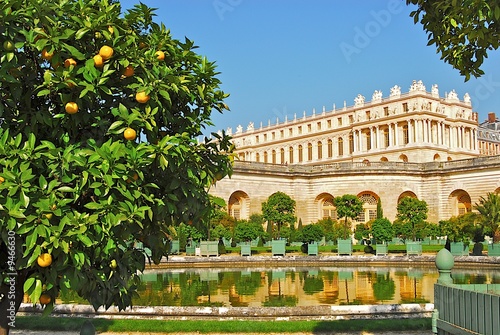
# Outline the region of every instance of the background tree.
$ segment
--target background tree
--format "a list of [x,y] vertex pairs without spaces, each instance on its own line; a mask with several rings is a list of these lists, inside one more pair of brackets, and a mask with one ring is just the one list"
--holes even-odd
[[452,217],[448,220],[443,220],[439,222],[439,225],[443,234],[447,236],[447,239],[451,242],[465,242],[467,243],[471,241],[476,233],[476,229],[479,218],[478,214],[473,212],[469,212],[459,216]]
[[363,210],[363,204],[359,198],[354,195],[347,194],[334,198],[334,204],[337,210],[337,214],[340,218],[344,218],[344,231],[343,238],[346,240],[351,230],[348,221],[348,217],[352,220],[356,218]]
[[498,230],[500,222],[500,196],[495,193],[488,193],[485,197],[481,196],[478,204],[476,203],[474,207],[479,213],[479,221],[482,226],[484,234],[493,238],[493,243],[498,242],[499,235]]
[[294,224],[296,220],[295,214],[295,209],[296,203],[291,197],[286,194],[282,192],[278,191],[270,196],[266,202],[262,203],[262,212],[263,218],[274,225],[275,223],[277,226],[277,237],[280,238],[280,230],[283,225]]
[[[4,47],[0,59],[0,161],[2,182],[0,186],[0,294],[7,295],[9,274],[16,271],[16,311],[25,292],[33,303],[38,303],[42,296],[46,312],[50,312],[60,291],[71,289],[87,300],[95,307],[117,305],[120,310],[130,305],[146,261],[158,263],[167,252],[166,235],[169,226],[176,226],[183,222],[199,228],[210,212],[208,188],[220,178],[230,173],[232,165],[230,138],[223,133],[199,142],[203,129],[211,124],[211,113],[227,109],[224,99],[229,96],[220,89],[215,64],[195,53],[195,44],[187,38],[183,42],[173,39],[165,25],[153,22],[154,11],[142,4],[124,12],[117,1],[96,0],[76,1],[8,0],[0,2],[0,41]],[[10,303],[9,298],[0,301],[0,334],[7,334],[7,309]],[[137,247],[138,243],[151,251],[150,257]],[[9,252],[8,245],[15,245],[14,251]]]
[[354,238],[359,241],[364,241],[365,243],[369,240],[371,231],[370,226],[366,223],[359,223],[355,226],[354,233]]
[[423,25],[423,29],[428,33],[428,45],[434,44],[437,48],[437,52],[441,54],[441,59],[460,71],[461,75],[465,76],[465,80],[469,80],[471,75],[478,77],[485,74],[480,68],[489,50],[498,49],[500,42],[500,3],[496,0],[480,0],[476,1],[460,0],[456,1],[440,0],[406,0],[407,4],[417,5],[417,9],[410,14],[414,19],[415,23],[419,22]]
[[305,226],[299,231],[300,235],[300,241],[303,243],[308,243],[317,241],[321,241],[324,236],[324,233],[322,227],[316,224],[310,224]]
[[390,242],[394,236],[393,227],[390,221],[386,218],[381,218],[374,220],[372,224],[371,233],[377,244],[378,243],[383,243]]
[[262,237],[264,233],[264,230],[261,223],[254,222],[250,221],[238,221],[235,228],[235,232],[234,237],[239,241],[249,242],[256,239],[258,237]]
[[420,200],[416,198],[410,197],[403,197],[397,206],[397,213],[396,218],[402,223],[407,226],[410,233],[409,237],[414,241],[416,237],[416,232],[415,227],[426,219],[428,210],[427,204],[424,200]]
[[338,223],[334,220],[333,220],[329,217],[324,219],[318,220],[315,224],[321,227],[326,240],[329,241],[334,241],[338,238],[335,235],[335,231],[334,226]]
[[382,204],[381,205],[381,200],[380,197],[377,201],[377,212],[376,219],[380,219],[384,218]]

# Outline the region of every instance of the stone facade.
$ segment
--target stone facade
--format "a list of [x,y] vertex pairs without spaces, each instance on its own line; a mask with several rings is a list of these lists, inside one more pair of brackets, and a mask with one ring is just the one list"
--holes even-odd
[[397,203],[403,196],[412,196],[426,201],[429,208],[428,221],[437,222],[472,210],[475,203],[488,192],[500,191],[500,156],[482,157],[498,153],[499,138],[488,135],[494,132],[489,121],[480,128],[467,93],[461,102],[453,90],[440,99],[437,85],[432,86],[431,92],[427,92],[422,82],[414,80],[408,93],[402,94],[398,86],[393,87],[389,97],[383,99],[381,91],[375,91],[370,102],[365,102],[364,96],[358,95],[353,106],[282,122],[257,129],[251,123],[244,132],[241,126],[232,136],[239,159],[235,163],[233,175],[218,182],[210,189],[211,193],[226,200],[230,215],[246,220],[252,213],[261,213],[261,204],[274,192],[281,191],[291,196],[297,203],[296,213],[305,225],[326,217],[337,218],[332,198],[346,194],[356,194],[364,203],[364,213],[357,218],[356,222],[366,222],[376,217],[377,203],[380,198],[385,217],[395,220]]

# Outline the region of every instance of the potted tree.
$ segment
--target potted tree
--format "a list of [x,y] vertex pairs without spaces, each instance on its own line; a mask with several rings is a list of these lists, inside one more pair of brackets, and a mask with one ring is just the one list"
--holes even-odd
[[276,223],[277,231],[276,239],[273,240],[271,244],[273,257],[275,255],[285,255],[286,244],[286,240],[280,238],[280,232],[282,225],[294,224],[296,222],[295,211],[296,202],[285,193],[278,191],[269,196],[268,200],[262,204],[262,208],[263,218],[271,225],[271,229]]
[[375,241],[376,245],[376,255],[388,255],[388,246],[387,242],[391,241],[394,235],[393,227],[390,221],[386,218],[377,218],[372,224],[371,233]]
[[447,244],[452,255],[457,256],[465,256],[469,255],[469,245],[471,240],[473,239],[476,232],[476,224],[478,217],[477,213],[469,212],[459,216],[450,218],[449,220],[441,221],[440,224],[442,228],[442,232],[447,235]]
[[352,255],[352,241],[350,237],[351,233],[351,226],[348,220],[349,219],[353,220],[362,212],[363,208],[363,204],[356,195],[345,194],[345,195],[334,198],[334,204],[336,208],[337,214],[340,218],[344,218],[343,233],[343,239],[337,239],[338,255],[345,254]]
[[475,204],[475,208],[479,213],[479,220],[478,220],[482,227],[484,234],[492,238],[492,243],[488,243],[488,256],[500,256],[500,232],[499,228],[500,220],[500,196],[495,193],[488,193],[485,197],[481,196],[479,200],[479,204]]
[[237,240],[241,241],[240,245],[241,251],[241,256],[251,256],[251,241],[254,240],[263,235],[264,231],[262,225],[258,223],[252,222],[241,221],[236,225],[234,235]]
[[403,197],[397,206],[397,213],[396,218],[403,226],[406,243],[406,247],[407,255],[420,255],[422,252],[422,247],[421,242],[416,240],[416,227],[420,224],[422,224],[427,217],[428,208],[426,202],[412,197]]
[[302,246],[302,250],[309,255],[318,255],[318,245],[317,241],[321,240],[324,235],[322,228],[318,225],[314,224],[310,224],[302,228],[300,232],[300,237],[303,244]]

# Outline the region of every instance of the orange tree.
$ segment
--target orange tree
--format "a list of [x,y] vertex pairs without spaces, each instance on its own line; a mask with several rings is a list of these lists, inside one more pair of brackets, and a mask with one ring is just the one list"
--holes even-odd
[[[164,25],[153,22],[154,10],[141,4],[123,13],[119,2],[103,0],[5,0],[0,3],[0,41],[2,45],[0,71],[0,264],[1,276],[0,299],[1,330],[6,333],[13,314],[11,304],[17,309],[25,292],[33,303],[42,302],[48,312],[61,290],[73,290],[96,307],[115,305],[122,309],[130,305],[138,282],[137,272],[143,270],[147,261],[158,263],[166,251],[164,234],[169,226],[185,223],[196,225],[206,221],[209,210],[208,187],[231,171],[231,145],[226,134],[215,134],[213,139],[197,140],[211,123],[211,112],[227,110],[224,100],[228,95],[220,89],[215,64],[192,51],[196,48],[191,40],[180,41],[173,39]],[[142,248],[149,248],[149,260]]]

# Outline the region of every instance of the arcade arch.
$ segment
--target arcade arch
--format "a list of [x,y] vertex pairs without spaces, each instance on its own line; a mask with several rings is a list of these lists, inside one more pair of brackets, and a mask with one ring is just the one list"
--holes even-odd
[[471,197],[465,190],[459,189],[452,192],[449,197],[449,202],[452,213],[453,216],[457,216],[462,215],[468,212],[471,212],[472,207],[471,204]]
[[403,198],[407,197],[418,198],[414,192],[410,191],[406,191],[402,193],[401,193],[399,197],[398,198],[397,203],[399,204]]
[[371,220],[375,220],[377,217],[377,205],[379,196],[374,193],[370,191],[365,191],[357,195],[363,204],[363,210],[357,218],[356,221],[361,223],[365,223]]
[[249,219],[249,196],[242,190],[233,192],[229,198],[228,205],[228,214],[237,220],[245,219]]
[[318,219],[325,219],[330,218],[334,220],[337,220],[337,215],[336,208],[334,205],[334,198],[331,194],[327,193],[322,193],[316,197],[316,201],[318,210]]

